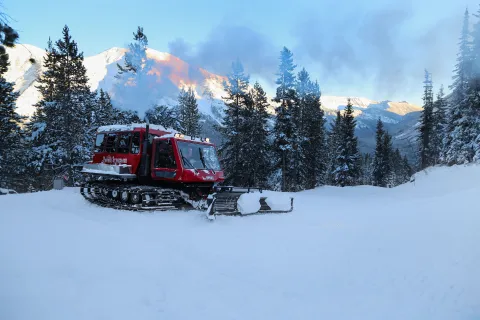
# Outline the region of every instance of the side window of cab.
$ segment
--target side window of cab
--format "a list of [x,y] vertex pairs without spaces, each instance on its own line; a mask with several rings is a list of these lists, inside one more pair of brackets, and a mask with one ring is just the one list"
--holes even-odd
[[133,154],[138,154],[140,151],[140,134],[139,132],[135,132],[132,137],[131,146],[131,150],[129,151]]
[[108,133],[105,138],[105,151],[111,153],[115,153],[117,150],[117,137],[118,137],[116,133]]
[[156,149],[155,162],[154,164],[155,168],[166,168],[173,169],[178,168],[174,156],[173,147],[170,140],[161,140],[157,142]]
[[125,154],[129,153],[131,137],[132,134],[129,132],[125,133],[120,133],[118,139],[118,153],[122,153]]
[[105,139],[105,134],[101,133],[99,134],[97,134],[95,143],[94,152],[97,153],[104,152],[105,150],[105,142],[104,137]]

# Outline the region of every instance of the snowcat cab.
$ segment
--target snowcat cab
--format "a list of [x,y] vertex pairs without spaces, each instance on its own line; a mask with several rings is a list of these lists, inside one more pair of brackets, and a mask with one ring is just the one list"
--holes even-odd
[[[274,212],[290,212],[293,207],[293,199],[289,199],[289,206],[280,210],[273,210],[259,188],[238,188],[220,185],[225,179],[214,144],[210,142],[208,138],[190,137],[161,126],[145,124],[133,124],[131,125],[116,125],[100,127],[97,132],[92,161],[84,165],[81,172],[86,175],[87,181],[81,188],[82,195],[88,200],[99,205],[121,209],[140,210],[155,210],[186,209],[190,208],[206,210],[209,216],[217,214],[246,214]],[[254,193],[258,194],[256,212],[241,212],[246,205],[238,201],[244,193]]]

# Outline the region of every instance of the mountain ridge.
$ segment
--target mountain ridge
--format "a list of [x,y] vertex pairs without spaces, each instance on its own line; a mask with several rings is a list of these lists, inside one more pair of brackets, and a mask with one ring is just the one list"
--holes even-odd
[[[205,80],[215,99],[221,99],[223,95],[222,81],[228,79],[224,76],[215,74],[200,67],[193,67],[187,62],[169,53],[161,52],[148,47],[146,56],[157,63],[150,72],[160,77],[167,66],[173,71],[168,76],[169,80],[178,87],[193,87],[199,99],[204,98],[200,90],[201,84],[199,80]],[[12,48],[6,48],[10,57],[11,65],[6,74],[7,81],[14,82],[16,91],[23,95],[31,86],[42,69],[43,58],[46,50],[27,44],[19,44]],[[121,61],[127,49],[120,47],[112,47],[92,56],[84,57],[84,62],[89,80],[90,87],[95,90],[102,86],[102,82],[108,74],[108,66]],[[421,107],[404,101],[398,102],[392,102],[388,100],[380,101],[373,100],[363,97],[351,97],[351,101],[357,109],[366,109],[370,106],[387,101],[390,107],[389,111],[396,114],[403,115],[411,112],[420,111]],[[321,100],[323,107],[328,110],[336,110],[341,109],[346,105],[347,97],[322,95]],[[24,102],[20,99],[18,103],[20,113],[23,112],[27,115],[33,113]],[[198,72],[192,77],[192,69]],[[30,62],[30,58],[34,59],[35,63]],[[160,64],[163,70],[158,68]],[[110,88],[102,88],[108,91]],[[35,94],[36,99],[40,97]]]
[[[216,74],[200,67],[191,65],[187,62],[169,53],[158,51],[152,48],[147,48],[147,56],[152,63],[152,67],[148,72],[148,96],[143,101],[139,97],[137,110],[140,114],[152,106],[152,102],[172,106],[176,103],[176,97],[181,87],[194,89],[197,99],[200,111],[203,115],[215,122],[221,121],[221,111],[224,105],[222,99],[225,95],[223,88],[223,81],[227,80],[226,76]],[[397,131],[403,137],[410,137],[409,144],[416,134],[410,132],[412,120],[423,108],[405,101],[396,102],[388,100],[378,101],[363,97],[350,97],[355,110],[354,114],[357,120],[357,132],[362,140],[360,144],[362,149],[370,151],[376,123],[379,118],[391,129],[395,139]],[[7,81],[15,82],[15,90],[19,92],[20,96],[17,101],[17,112],[23,115],[31,116],[35,109],[34,104],[42,98],[35,87],[37,83],[36,79],[43,71],[43,58],[45,54],[45,50],[29,44],[18,44],[13,48],[6,48],[10,58],[10,65],[5,75]],[[92,90],[102,89],[110,93],[113,103],[117,104],[114,87],[117,71],[117,62],[121,61],[128,49],[120,47],[112,47],[92,56],[84,57],[84,64],[86,68],[90,86]],[[332,95],[321,95],[321,102],[328,121],[332,121],[337,110],[343,111],[347,103],[348,97]],[[274,114],[274,104],[271,100],[271,106],[269,113]],[[211,92],[210,97],[204,93],[205,87]],[[404,120],[408,127],[401,125]]]

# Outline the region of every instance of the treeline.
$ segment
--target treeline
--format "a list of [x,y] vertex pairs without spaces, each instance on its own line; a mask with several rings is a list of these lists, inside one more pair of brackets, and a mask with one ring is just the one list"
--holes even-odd
[[[451,93],[445,98],[443,86],[439,88],[436,98],[434,98],[432,76],[428,71],[425,72],[424,91],[424,108],[421,118],[421,125],[419,129],[418,168],[423,169],[437,164],[446,165],[464,164],[478,162],[480,158],[480,20],[477,20],[470,29],[470,15],[467,8],[465,12],[461,34],[459,40],[459,49],[451,87]],[[480,18],[480,8],[475,16]]]
[[[292,51],[284,47],[280,54],[276,94],[272,101],[268,101],[264,91],[258,82],[251,86],[240,61],[233,62],[231,72],[224,86],[227,93],[226,101],[226,109],[222,124],[219,128],[225,140],[220,150],[221,160],[226,173],[226,183],[241,186],[257,186],[285,191],[297,191],[309,189],[324,185],[342,186],[353,186],[363,184],[390,187],[409,181],[412,170],[406,158],[392,148],[392,137],[383,129],[383,125],[379,118],[377,133],[377,147],[374,155],[361,154],[358,149],[358,140],[355,135],[356,123],[353,106],[349,100],[344,110],[337,112],[335,120],[328,130],[326,126],[326,118],[320,102],[321,93],[318,82],[311,79],[309,73],[303,68],[296,74]],[[270,115],[266,110],[275,108],[274,116]]]
[[[277,87],[275,97],[270,101],[258,81],[252,84],[240,61],[235,61],[225,84],[225,110],[222,123],[209,130],[217,130],[223,139],[219,147],[219,154],[226,177],[226,183],[238,186],[253,186],[286,191],[299,191],[324,185],[347,186],[366,184],[387,187],[394,186],[408,181],[412,171],[405,157],[392,147],[392,139],[379,120],[376,151],[372,155],[359,153],[353,105],[349,101],[344,110],[338,111],[334,122],[327,129],[326,118],[320,102],[321,93],[319,83],[313,80],[304,68],[297,72],[292,53],[288,48],[282,48],[276,81]],[[31,119],[24,119],[15,112],[18,93],[13,92],[13,84],[7,82],[3,76],[8,67],[8,54],[0,50],[0,103],[2,107],[0,117],[0,130],[2,136],[0,148],[0,186],[12,188],[20,192],[52,189],[54,178],[63,178],[70,187],[80,180],[75,169],[91,159],[95,134],[99,126],[113,124],[125,124],[145,121],[145,117],[127,106],[138,104],[134,96],[144,89],[150,65],[146,52],[148,40],[141,27],[136,31],[117,73],[114,91],[123,108],[113,105],[109,94],[100,89],[92,91],[88,84],[83,55],[65,25],[61,38],[54,42],[48,40],[43,66],[45,71],[39,76],[38,85],[41,98]],[[203,129],[194,89],[180,89],[176,107],[153,105],[145,114],[149,122],[166,126],[197,137]],[[13,30],[5,29],[4,46],[13,46],[18,36]]]

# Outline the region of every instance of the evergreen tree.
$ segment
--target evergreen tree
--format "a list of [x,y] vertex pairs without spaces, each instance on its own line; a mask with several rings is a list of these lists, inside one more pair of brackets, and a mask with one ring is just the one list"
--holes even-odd
[[179,122],[178,117],[178,112],[173,108],[169,108],[168,106],[158,105],[146,111],[146,117],[151,124],[160,125],[166,128],[171,128],[178,131],[182,131],[183,130]]
[[148,39],[141,26],[137,30],[134,34],[133,42],[129,44],[128,49],[124,56],[123,64],[117,63],[118,71],[113,89],[113,96],[115,105],[123,110],[135,110],[143,106],[152,105],[155,101],[155,96],[156,92],[152,89],[149,83],[151,77],[148,73],[151,69],[153,65],[153,60],[147,58],[147,53]]
[[360,155],[358,151],[358,142],[355,133],[356,121],[353,115],[353,106],[349,98],[343,117],[342,115],[342,127],[340,145],[340,150],[337,159],[338,166],[334,169],[335,184],[339,186],[352,186],[357,184],[360,174],[359,162],[360,160]]
[[124,125],[135,123],[139,123],[143,121],[141,119],[139,116],[137,111],[131,110],[125,110],[114,107],[113,112],[113,121],[115,124]]
[[[480,51],[479,53],[480,47],[480,19],[473,24],[471,35],[470,54],[469,60],[471,67],[469,72],[467,72],[467,76],[464,82],[464,86],[467,88],[471,87],[470,78],[480,78]],[[480,18],[480,5],[477,11],[477,14],[474,14],[475,17]]]
[[240,142],[240,146],[243,156],[243,178],[240,180],[241,186],[250,187],[260,187],[264,188],[268,187],[268,179],[271,173],[270,158],[271,157],[268,136],[269,132],[268,127],[268,122],[269,116],[267,109],[269,105],[267,96],[260,84],[256,82],[253,88],[249,93],[249,99],[247,99],[245,108],[241,110],[243,122],[241,127],[242,139]]
[[404,154],[403,160],[403,164],[401,173],[402,183],[408,182],[410,179],[413,173],[413,170],[406,156]]
[[376,135],[376,145],[374,157],[373,162],[373,176],[372,183],[374,186],[387,187],[387,178],[389,175],[391,170],[390,168],[390,164],[388,160],[388,154],[389,150],[386,150],[386,141],[385,137],[387,133],[385,131],[383,123],[379,118],[377,122]]
[[301,180],[297,185],[297,189],[312,189],[321,184],[324,184],[326,158],[325,149],[326,149],[324,112],[321,107],[320,97],[321,95],[318,83],[311,81],[308,73],[303,69],[298,76],[297,90],[299,101],[299,117],[296,126],[300,143],[300,147],[296,152],[298,167],[298,173]]
[[408,181],[408,178],[405,177],[408,176],[408,170],[405,166],[404,160],[398,148],[392,154],[392,160],[393,178],[394,176],[393,182],[393,186],[397,186],[404,183]]
[[298,99],[295,87],[295,77],[294,72],[295,66],[293,62],[293,55],[290,50],[284,47],[280,55],[280,62],[278,76],[276,82],[277,86],[276,95],[273,100],[280,104],[275,108],[276,116],[273,130],[275,159],[278,161],[275,163],[277,187],[283,191],[292,191],[296,189],[296,184],[299,179],[297,158],[294,156],[299,147],[298,131],[295,127],[294,116],[298,119]]
[[472,50],[470,37],[469,24],[469,15],[468,8],[465,10],[463,23],[458,45],[459,46],[459,50],[457,54],[457,62],[455,66],[453,79],[453,83],[450,87],[454,95],[454,104],[459,102],[463,100],[469,81],[472,68]]
[[111,102],[110,95],[102,89],[100,89],[98,98],[96,102],[95,115],[95,121],[98,126],[109,125],[114,124],[114,108]]
[[384,169],[385,169],[384,183],[385,183],[384,187],[391,187],[395,186],[395,155],[393,150],[392,139],[391,135],[386,131],[383,138],[383,146],[384,154],[383,158],[385,163]]
[[477,162],[480,160],[480,6],[475,16],[479,19],[473,26],[472,39],[472,75],[470,80],[468,83],[467,96],[466,100],[469,107],[465,117],[467,120],[469,126],[465,134],[469,139],[464,149],[469,149],[474,154],[467,162]]
[[178,107],[180,119],[180,123],[184,133],[189,136],[198,136],[200,131],[200,126],[199,122],[200,118],[200,114],[198,108],[197,101],[195,95],[195,93],[191,87],[186,91],[183,87],[179,93],[178,100]]
[[9,58],[4,46],[13,47],[18,35],[13,29],[4,24],[0,24],[0,35],[3,35],[0,47],[0,138],[0,187],[5,187],[12,188],[18,191],[23,191],[25,188],[21,176],[24,170],[24,148],[22,138],[22,131],[19,125],[26,119],[16,112],[16,101],[19,96],[19,92],[14,92],[14,84],[6,81],[3,74],[7,71],[9,64]]
[[437,98],[433,105],[432,120],[433,123],[432,128],[432,138],[431,142],[432,150],[433,158],[434,156],[433,163],[434,165],[440,163],[441,155],[443,144],[443,140],[445,135],[446,125],[446,102],[444,96],[443,86],[441,86],[437,95]]
[[419,166],[421,170],[422,170],[434,164],[435,160],[435,152],[432,139],[433,137],[434,126],[433,115],[433,98],[432,85],[431,74],[425,69],[424,94],[423,100],[424,102],[422,114],[420,119],[419,134]]
[[373,180],[373,161],[372,156],[370,153],[366,153],[362,155],[361,168],[361,175],[362,175],[360,183],[363,185],[371,185]]
[[232,70],[228,77],[228,81],[224,81],[224,88],[227,94],[225,101],[226,106],[222,123],[218,130],[222,135],[224,140],[223,144],[219,149],[219,153],[225,174],[225,184],[240,185],[244,176],[243,171],[243,154],[241,148],[241,143],[244,138],[242,134],[242,130],[244,122],[242,111],[249,102],[250,98],[248,94],[249,76],[245,75],[242,63],[238,60],[232,63]]
[[327,157],[328,161],[325,181],[330,185],[335,185],[335,175],[336,169],[339,165],[340,145],[342,137],[342,130],[343,132],[342,123],[342,118],[339,109],[336,113],[336,117],[334,122],[331,125],[330,131],[328,133],[327,143],[328,149],[328,153]]
[[83,64],[83,54],[78,51],[77,43],[70,36],[69,28],[65,26],[62,31],[63,37],[56,42],[54,49],[50,40],[44,63],[45,72],[40,76],[38,88],[43,97],[37,104],[37,109],[29,127],[31,135],[32,157],[31,164],[37,173],[41,174],[44,179],[41,183],[43,189],[51,187],[53,177],[60,175],[68,180],[69,185],[73,185],[74,179],[74,166],[89,160],[93,142],[91,135],[91,114],[95,104],[94,95],[90,92],[86,70]]
[[56,106],[55,97],[58,95],[55,84],[56,80],[56,66],[59,56],[49,37],[45,58],[44,56],[43,61],[44,71],[36,81],[40,84],[36,87],[43,98],[35,104],[35,112],[26,126],[28,135],[27,140],[29,148],[28,157],[28,168],[30,172],[30,176],[35,177],[35,181],[32,181],[33,188],[37,190],[44,190],[48,189],[55,173],[47,168],[48,164],[53,163],[55,143],[55,135],[48,134],[50,127],[55,127]]
[[464,116],[464,122],[460,124],[460,128],[463,128],[463,136],[465,141],[461,150],[465,157],[466,158],[464,162],[470,163],[471,162],[478,162],[480,159],[480,73],[475,75],[470,81],[467,93],[466,104],[468,107]]
[[450,100],[446,114],[446,123],[445,132],[443,140],[440,162],[450,165],[466,162],[472,156],[466,145],[465,139],[469,135],[464,132],[466,130],[465,115],[469,112],[469,108],[467,100],[467,95],[468,85],[472,76],[472,44],[470,39],[469,24],[469,15],[468,8],[465,12],[461,34],[459,44],[459,50],[457,56],[457,62],[455,67],[452,85],[450,87],[452,90],[452,96]]
[[9,64],[10,66],[9,60],[9,56],[6,51],[5,47],[13,48],[19,36],[17,32],[11,27],[5,23],[0,22],[0,75],[3,75],[8,69]]

